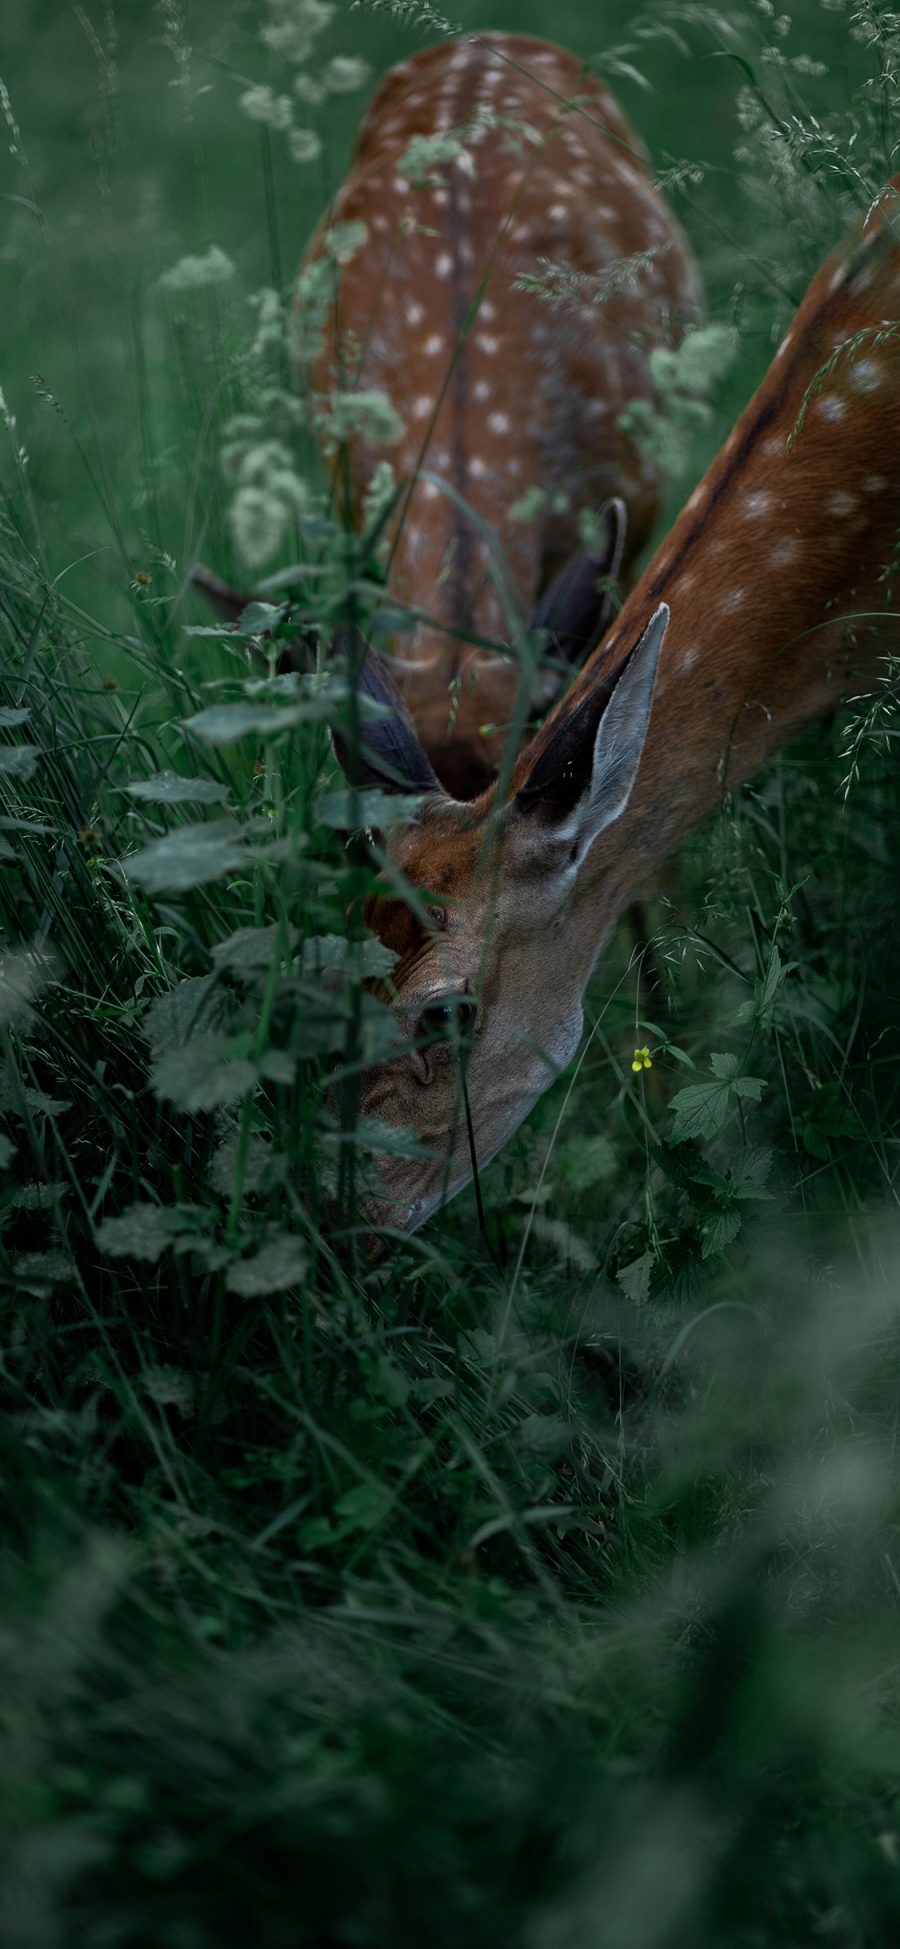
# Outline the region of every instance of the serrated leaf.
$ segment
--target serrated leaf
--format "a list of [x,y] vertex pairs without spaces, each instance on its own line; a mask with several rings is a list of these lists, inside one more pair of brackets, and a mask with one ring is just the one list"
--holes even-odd
[[741,1076],[734,1079],[732,1087],[737,1096],[759,1102],[763,1091],[767,1087],[765,1080],[750,1076]]
[[151,1065],[151,1082],[157,1093],[190,1114],[197,1114],[234,1103],[256,1088],[258,1077],[256,1066],[246,1057],[244,1040],[217,1033],[195,1035],[190,1041],[157,1057]]
[[226,967],[237,973],[250,973],[269,969],[280,940],[284,940],[289,948],[294,949],[298,936],[297,929],[291,926],[285,930],[274,924],[258,928],[248,927],[240,929],[212,949],[212,957],[217,966]]
[[710,1057],[710,1065],[715,1076],[721,1079],[728,1080],[732,1079],[737,1073],[739,1065],[737,1056],[732,1053],[713,1053]]
[[364,828],[381,830],[412,822],[424,801],[423,795],[399,793],[395,794],[374,790],[351,792],[348,788],[323,795],[314,804],[314,815],[319,823],[343,831],[359,830]]
[[197,825],[182,826],[150,844],[123,862],[125,876],[152,894],[187,891],[214,881],[241,864],[243,856],[243,840],[240,828],[232,820],[220,820]]
[[706,1259],[724,1250],[737,1236],[741,1228],[742,1218],[739,1212],[731,1210],[716,1214],[705,1223],[702,1229],[702,1257]]
[[181,1045],[200,1030],[209,1031],[211,1011],[207,1005],[214,997],[217,979],[212,974],[185,978],[167,993],[155,998],[148,1006],[143,1017],[142,1032],[154,1055],[166,1055],[176,1044]]
[[99,1249],[111,1257],[130,1257],[149,1262],[155,1262],[170,1243],[179,1226],[178,1208],[158,1206],[145,1201],[137,1201],[119,1216],[104,1219],[95,1232],[95,1239]]
[[617,1271],[616,1277],[627,1299],[634,1304],[642,1305],[647,1302],[654,1263],[654,1253],[647,1251]]
[[728,1115],[731,1087],[729,1082],[714,1079],[685,1087],[672,1098],[669,1106],[675,1117],[670,1142],[674,1145],[689,1139],[703,1140],[712,1137],[722,1128]]
[[245,605],[237,624],[237,634],[243,637],[258,636],[271,630],[287,613],[287,605],[273,605],[264,601],[254,600]]
[[772,1163],[772,1151],[767,1148],[753,1148],[746,1151],[733,1170],[731,1189],[732,1195],[739,1199],[770,1200],[772,1195],[765,1187]]
[[164,805],[172,805],[184,803],[224,803],[229,796],[227,787],[211,779],[186,777],[169,770],[165,770],[147,779],[136,781],[123,788],[129,796],[142,802]]
[[343,970],[349,963],[358,965],[361,977],[365,979],[381,978],[388,974],[400,958],[395,951],[387,947],[374,935],[367,935],[362,940],[352,943],[344,936],[328,935],[308,938],[301,946],[303,972],[322,972],[326,970]]
[[273,1293],[284,1291],[301,1283],[308,1263],[308,1253],[305,1240],[294,1234],[283,1232],[277,1234],[256,1252],[232,1265],[227,1276],[228,1289],[245,1298],[267,1297]]
[[41,747],[29,744],[0,744],[0,774],[10,777],[25,780],[32,774],[42,753]]

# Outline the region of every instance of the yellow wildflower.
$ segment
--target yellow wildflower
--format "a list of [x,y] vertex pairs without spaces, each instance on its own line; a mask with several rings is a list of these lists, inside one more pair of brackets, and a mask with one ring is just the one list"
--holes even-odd
[[649,1070],[653,1066],[648,1045],[633,1049],[632,1072],[639,1073],[643,1070]]

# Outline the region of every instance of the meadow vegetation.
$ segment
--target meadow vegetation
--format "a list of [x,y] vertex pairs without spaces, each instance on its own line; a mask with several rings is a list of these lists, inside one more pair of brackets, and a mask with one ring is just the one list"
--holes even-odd
[[[582,1051],[481,1181],[483,1229],[472,1192],[373,1262],[355,1208],[385,1135],[330,1116],[324,1086],[384,1048],[389,1017],[368,986],[385,953],[354,919],[374,868],[361,829],[384,810],[346,797],[327,733],[354,711],[339,669],[276,678],[277,648],[292,632],[382,614],[384,482],[361,537],[341,532],[325,490],[309,408],[289,379],[298,334],[315,331],[316,288],[289,314],[300,251],[339,179],[370,78],[447,27],[435,8],[371,0],[348,11],[309,0],[5,2],[0,524],[0,1349],[3,1546],[0,1562],[0,1938],[6,1949],[207,1949],[207,1945],[505,1945],[517,1949],[738,1949],[817,1942],[871,1949],[900,1933],[898,1066],[896,671],[784,754],[701,830],[650,902],[648,939],[623,926],[590,988]],[[874,1],[586,7],[460,3],[453,24],[526,28],[568,43],[607,76],[644,138],[701,261],[712,331],[702,374],[684,357],[660,368],[659,429],[673,515],[747,400],[819,261],[897,167],[900,17]],[[212,622],[187,581],[197,558],[262,594],[236,633]]]

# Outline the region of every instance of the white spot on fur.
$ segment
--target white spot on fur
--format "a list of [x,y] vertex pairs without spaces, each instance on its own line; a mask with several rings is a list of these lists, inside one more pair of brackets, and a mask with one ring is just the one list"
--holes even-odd
[[419,490],[423,498],[433,500],[438,498],[440,491],[436,484],[430,481],[422,482]]
[[772,496],[767,490],[756,490],[745,495],[743,502],[743,512],[752,517],[757,517],[767,512],[771,506]]
[[836,424],[846,418],[848,409],[846,401],[832,392],[818,402],[818,411],[821,418]]
[[723,612],[729,613],[734,611],[743,604],[746,599],[746,590],[741,587],[736,587],[728,593],[722,601],[721,606]]
[[425,315],[424,307],[416,301],[411,301],[406,308],[406,317],[407,321],[411,326],[415,327],[422,323]]
[[486,462],[479,456],[474,456],[469,463],[469,471],[473,478],[484,478],[487,474],[489,470]]
[[774,544],[769,553],[769,560],[771,565],[776,568],[783,568],[788,566],[798,557],[800,550],[800,543],[792,538],[783,538]]
[[876,360],[864,359],[852,364],[848,374],[848,385],[858,392],[869,392],[878,388],[883,383],[883,370]]
[[853,513],[857,506],[857,501],[855,496],[843,490],[839,490],[830,495],[826,503],[827,512],[843,518]]
[[441,353],[444,348],[444,339],[442,335],[435,333],[430,336],[425,342],[424,347],[424,352],[429,356],[435,356]]
[[557,202],[550,206],[548,211],[549,217],[555,221],[561,221],[566,218],[568,213],[565,203],[561,202]]
[[505,434],[509,431],[510,425],[509,415],[503,411],[494,411],[488,415],[487,424],[492,431],[498,434]]
[[889,483],[887,477],[877,474],[870,474],[865,477],[862,484],[864,492],[871,494],[881,493],[888,487]]
[[485,379],[478,379],[473,386],[473,393],[475,398],[481,400],[488,400],[492,395],[493,389],[490,383]]
[[434,268],[435,275],[442,279],[448,278],[451,274],[453,267],[453,260],[450,252],[441,252],[435,261]]
[[420,421],[426,419],[432,412],[434,402],[430,396],[421,396],[415,400],[411,410],[411,417],[415,420]]
[[479,349],[489,356],[493,355],[497,352],[499,344],[498,338],[491,334],[483,333],[479,333],[476,339],[476,343]]
[[496,308],[493,302],[486,298],[481,303],[478,310],[478,316],[481,321],[489,322],[495,318],[496,314]]

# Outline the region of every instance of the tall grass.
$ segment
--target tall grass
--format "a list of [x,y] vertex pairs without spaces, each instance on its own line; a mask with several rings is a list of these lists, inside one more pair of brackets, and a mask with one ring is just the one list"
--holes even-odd
[[[240,112],[240,95],[283,82],[261,34],[285,9],[152,11],[11,10],[4,276],[9,291],[0,573],[0,1345],[3,1481],[0,1940],[12,1946],[507,1943],[537,1949],[665,1949],[833,1941],[848,1949],[895,1941],[900,1921],[897,1713],[897,891],[894,678],[784,754],[699,834],[650,904],[650,942],[622,930],[590,993],[582,1052],[482,1181],[487,1241],[469,1195],[377,1262],[362,1247],[352,1204],[384,1138],[330,1117],[324,1084],[384,1048],[390,1020],[365,985],[381,950],[345,919],[371,881],[366,846],[349,843],[327,732],[353,708],[339,676],[273,677],[278,632],[379,600],[378,557],[333,522],[303,425],[284,400],[284,303],[301,245],[342,167],[359,99],[340,89],[291,113],[323,143],[314,161],[294,162],[284,128]],[[599,62],[648,140],[703,262],[713,321],[738,328],[740,354],[671,494],[677,506],[762,370],[810,270],[895,164],[897,27],[886,9],[794,8],[621,7],[598,28],[573,6],[555,14],[551,32]],[[186,582],[200,552],[224,572],[250,573],[234,497],[261,439],[283,440],[280,532],[263,572],[284,575],[238,633],[210,628]],[[334,18],[297,72],[315,80],[336,57],[385,66],[435,30],[375,8]],[[759,1088],[729,1095],[730,1056]],[[551,31],[537,6],[507,23]]]

